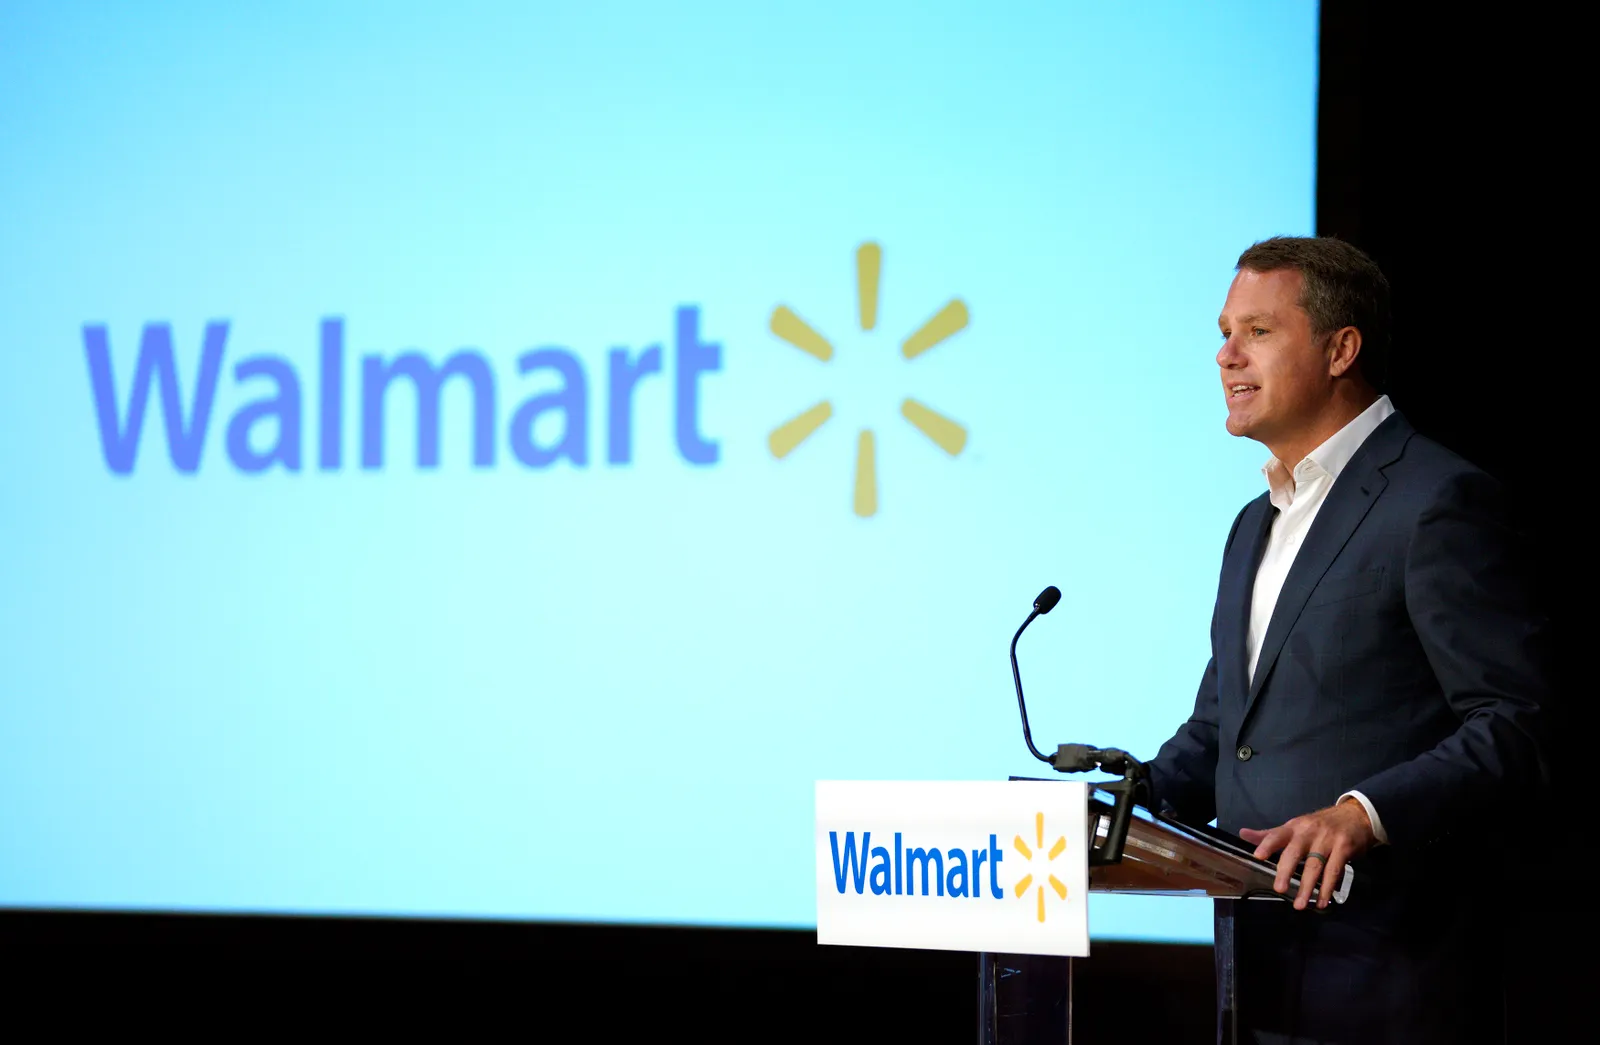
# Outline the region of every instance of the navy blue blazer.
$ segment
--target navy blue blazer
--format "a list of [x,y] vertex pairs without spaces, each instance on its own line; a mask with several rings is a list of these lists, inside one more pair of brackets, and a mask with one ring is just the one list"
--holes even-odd
[[1211,628],[1211,654],[1191,716],[1150,765],[1156,795],[1183,819],[1204,823],[1215,817],[1222,829],[1267,828],[1335,802],[1344,791],[1359,790],[1371,800],[1395,850],[1422,848],[1469,822],[1513,786],[1541,784],[1546,775],[1537,713],[1548,684],[1543,631],[1498,481],[1414,430],[1398,412],[1384,421],[1358,449],[1327,495],[1289,571],[1266,632],[1253,681],[1248,681],[1246,638],[1254,579],[1276,512],[1265,493],[1243,507],[1227,539]]
[[1330,490],[1287,575],[1266,632],[1253,681],[1248,679],[1246,638],[1254,578],[1276,513],[1265,494],[1244,506],[1227,538],[1211,629],[1211,654],[1190,716],[1149,765],[1156,799],[1181,819],[1237,831],[1273,827],[1357,789],[1372,801],[1390,841],[1355,860],[1356,878],[1349,904],[1323,913],[1292,912],[1287,905],[1253,901],[1219,906],[1218,951],[1237,952],[1237,1003],[1247,1028],[1320,1040],[1468,1041],[1485,999],[1483,918],[1462,882],[1485,888],[1482,872],[1511,837],[1498,816],[1509,796],[1528,797],[1547,780],[1538,710],[1549,686],[1545,623],[1536,609],[1501,487],[1492,477],[1420,434],[1398,413],[1386,419],[1359,448]]

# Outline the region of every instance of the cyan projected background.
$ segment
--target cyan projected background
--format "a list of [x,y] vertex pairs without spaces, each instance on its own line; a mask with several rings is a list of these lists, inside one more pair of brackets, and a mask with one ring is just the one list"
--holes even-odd
[[[0,17],[0,905],[381,913],[805,926],[813,923],[812,782],[819,778],[991,779],[1037,771],[1019,736],[1005,646],[1039,588],[1058,583],[1066,599],[1022,644],[1039,741],[1088,740],[1150,754],[1186,715],[1204,662],[1215,573],[1232,513],[1259,489],[1260,448],[1225,435],[1213,326],[1238,252],[1258,237],[1312,230],[1316,7],[1266,1],[1207,5],[645,4],[5,4]],[[1099,937],[1207,938],[1209,904],[1095,899],[1091,925]],[[418,465],[418,394],[404,372],[387,385],[380,426],[362,416],[383,372],[455,360],[439,397],[437,466]],[[911,361],[899,344],[954,298],[969,309],[968,326]],[[877,324],[861,329],[854,252],[867,241],[883,249]],[[961,425],[967,442],[953,457],[900,416],[907,396]],[[768,320],[787,305],[836,349],[826,363],[773,336]],[[769,432],[825,399],[833,416],[783,460],[769,451]],[[852,504],[860,431],[874,433],[877,511],[863,519]],[[661,363],[625,398],[611,387],[614,350]],[[336,390],[323,375],[323,323],[343,333]]]

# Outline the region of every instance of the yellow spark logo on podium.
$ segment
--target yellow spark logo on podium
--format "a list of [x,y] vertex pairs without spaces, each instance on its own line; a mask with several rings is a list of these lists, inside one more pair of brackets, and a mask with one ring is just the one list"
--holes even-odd
[[[901,343],[901,355],[907,360],[914,359],[965,328],[970,320],[966,304],[958,298],[952,299]],[[959,455],[967,442],[966,428],[932,408],[907,397],[901,403],[901,415],[941,449],[953,457]],[[857,299],[860,329],[870,332],[876,328],[882,256],[880,245],[867,241],[856,250]],[[871,428],[863,428],[858,435],[853,504],[855,514],[866,519],[877,512],[878,496],[875,438]],[[786,457],[833,416],[832,402],[824,399],[771,431],[768,438],[769,449],[776,459]],[[775,307],[770,319],[770,330],[787,343],[825,363],[833,358],[834,348],[828,340],[786,306]]]
[[1016,898],[1024,898],[1031,887],[1036,889],[1037,901],[1037,920],[1042,923],[1046,917],[1046,904],[1044,887],[1046,882],[1061,900],[1066,900],[1068,893],[1067,887],[1053,874],[1048,872],[1048,862],[1056,860],[1065,850],[1067,845],[1065,836],[1059,836],[1045,855],[1044,850],[1044,812],[1037,812],[1035,821],[1036,835],[1036,848],[1030,848],[1020,834],[1014,837],[1013,847],[1031,864],[1035,859],[1035,853],[1046,857],[1045,879],[1035,886],[1035,874],[1031,871],[1018,881],[1014,887]]

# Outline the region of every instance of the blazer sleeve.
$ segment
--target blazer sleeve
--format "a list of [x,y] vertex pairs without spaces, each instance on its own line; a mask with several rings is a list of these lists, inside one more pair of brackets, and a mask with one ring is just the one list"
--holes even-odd
[[1392,845],[1427,845],[1477,815],[1500,808],[1508,792],[1547,785],[1548,769],[1541,733],[1540,705],[1548,698],[1551,684],[1548,627],[1536,604],[1500,484],[1484,472],[1457,473],[1436,490],[1421,513],[1407,549],[1404,576],[1406,611],[1447,703],[1461,723],[1454,733],[1418,757],[1377,773],[1354,787],[1367,796],[1379,813]]
[[[1219,748],[1217,657],[1218,637],[1217,610],[1214,605],[1210,634],[1212,654],[1203,673],[1190,717],[1162,747],[1149,765],[1155,800],[1171,815],[1190,823],[1207,824],[1217,816],[1215,784]],[[1235,518],[1224,548],[1225,562],[1248,505]]]
[[1216,659],[1213,654],[1203,674],[1191,716],[1161,748],[1149,767],[1154,796],[1164,812],[1188,823],[1207,824],[1216,817],[1215,777],[1218,758],[1218,696]]

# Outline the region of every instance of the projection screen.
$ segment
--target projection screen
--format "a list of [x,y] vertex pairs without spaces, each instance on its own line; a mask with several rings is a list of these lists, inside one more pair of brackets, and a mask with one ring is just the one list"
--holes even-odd
[[[1262,449],[1224,433],[1215,320],[1238,253],[1256,239],[1313,230],[1316,5],[1262,1],[1202,4],[750,3],[179,4],[9,3],[0,12],[0,397],[0,906],[441,916],[767,926],[813,925],[812,788],[816,779],[996,779],[1039,771],[1022,746],[1005,647],[1041,587],[1059,584],[1065,599],[1021,643],[1036,739],[1111,744],[1149,756],[1187,715],[1203,667],[1220,550],[1234,512],[1261,489]],[[1096,937],[1209,939],[1207,903],[1095,899]]]

